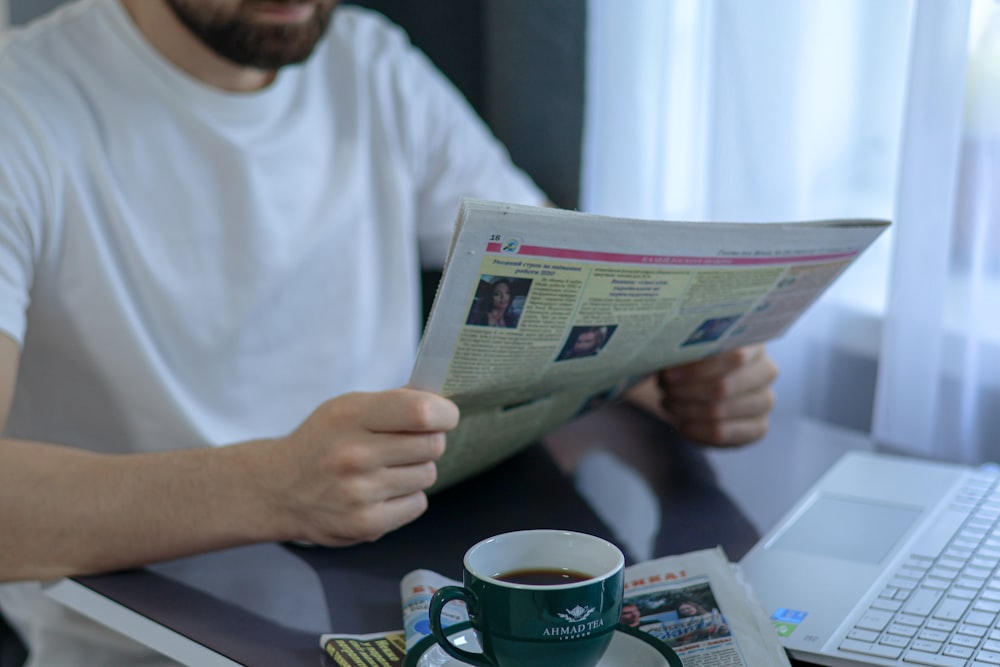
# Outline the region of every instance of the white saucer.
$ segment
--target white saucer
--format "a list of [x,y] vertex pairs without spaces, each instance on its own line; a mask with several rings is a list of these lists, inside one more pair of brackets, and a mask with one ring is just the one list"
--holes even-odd
[[[626,626],[618,625],[608,649],[596,667],[682,667],[681,661],[666,644],[646,633]],[[408,653],[403,667],[460,667],[469,665],[446,654],[435,642],[433,636],[427,636],[416,643]],[[468,622],[463,622],[450,627],[446,631],[452,638],[453,642],[468,650],[479,651],[479,645],[476,637]]]

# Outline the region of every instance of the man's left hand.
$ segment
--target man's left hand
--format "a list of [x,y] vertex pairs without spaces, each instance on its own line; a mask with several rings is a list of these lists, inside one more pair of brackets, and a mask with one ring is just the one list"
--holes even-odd
[[696,361],[662,370],[630,390],[627,396],[629,400],[657,414],[670,423],[685,438],[714,446],[737,446],[758,440],[766,434],[774,401],[772,385],[777,375],[777,367],[761,344],[731,350]]

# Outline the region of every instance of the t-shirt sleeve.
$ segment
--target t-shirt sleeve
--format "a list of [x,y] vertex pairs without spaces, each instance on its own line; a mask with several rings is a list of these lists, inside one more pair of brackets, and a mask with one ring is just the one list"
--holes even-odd
[[36,136],[35,129],[14,99],[0,91],[0,331],[23,343],[35,261],[40,243],[46,185],[42,165],[44,158],[32,137]]
[[526,173],[513,164],[508,152],[453,84],[418,50],[407,45],[399,60],[400,109],[407,123],[408,157],[417,180],[417,220],[422,264],[433,269],[443,265],[452,234],[460,200],[468,197],[531,205],[543,205],[547,198]]

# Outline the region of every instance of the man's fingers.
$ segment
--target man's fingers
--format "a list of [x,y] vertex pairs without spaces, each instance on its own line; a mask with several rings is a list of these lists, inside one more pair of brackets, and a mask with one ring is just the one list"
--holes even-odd
[[361,418],[361,426],[373,432],[398,433],[417,433],[443,431],[450,431],[457,425],[459,418],[459,411],[456,405],[450,400],[433,393],[404,388],[372,394],[362,395]]
[[676,420],[675,429],[684,437],[707,445],[720,447],[744,445],[760,439],[768,432],[769,422],[766,416],[749,419],[742,419],[723,421],[692,421]]
[[401,466],[386,467],[369,476],[354,481],[356,486],[352,491],[355,501],[366,504],[373,503],[382,503],[396,498],[410,495],[417,492],[422,492],[436,481],[437,476],[436,465],[432,462],[423,462],[417,464]]
[[424,434],[388,434],[382,449],[382,455],[381,464],[388,467],[405,466],[427,462],[436,461],[444,453],[446,446],[446,437],[444,433],[426,433]]
[[663,406],[675,419],[687,421],[728,420],[754,418],[768,414],[774,406],[774,395],[772,389],[768,387],[717,401],[682,400],[684,399],[664,400]]
[[[669,369],[661,374],[660,385],[666,400],[694,400],[711,401],[755,391],[761,388],[770,386],[777,376],[777,367],[767,354],[752,355],[743,365],[731,363],[736,355],[728,355],[728,361],[715,360],[711,363],[699,368],[705,374],[693,372],[690,368],[682,369],[686,374],[684,379],[675,380],[673,372],[678,369]],[[731,351],[749,354],[751,352],[742,350]],[[724,372],[716,373],[720,368],[725,368]]]
[[413,520],[426,510],[428,503],[425,492],[436,480],[436,467],[431,461],[420,464],[383,468],[371,474],[344,478],[340,483],[337,503],[341,520],[336,532],[349,543],[376,539],[385,533]]
[[442,433],[371,433],[362,441],[344,445],[328,451],[327,464],[330,474],[344,476],[361,474],[366,475],[381,468],[403,467],[435,462],[444,453],[446,445],[446,436]]
[[427,495],[421,491],[417,491],[387,499],[379,503],[370,505],[353,514],[335,534],[323,536],[319,541],[325,545],[334,547],[347,546],[363,542],[374,541],[386,534],[411,522],[420,516],[428,507]]
[[715,446],[742,445],[761,438],[768,431],[768,416],[774,404],[773,382],[777,375],[777,367],[767,354],[763,345],[755,345],[729,351],[695,362],[661,372],[659,379],[663,409],[671,415],[675,429],[686,438]]
[[752,365],[766,358],[766,352],[763,344],[746,346],[727,351],[698,360],[663,370],[660,374],[661,383],[666,384],[691,381],[706,380],[723,376],[745,366]]
[[351,544],[375,539],[418,517],[427,507],[426,491],[437,479],[436,462],[446,449],[446,432],[457,426],[459,411],[453,402],[435,394],[411,389],[396,389],[391,391],[346,394],[325,402],[287,438],[276,440],[288,455],[290,475],[283,487],[290,499],[281,501],[282,507],[290,507],[289,517],[299,526],[292,531],[307,540],[333,545]]

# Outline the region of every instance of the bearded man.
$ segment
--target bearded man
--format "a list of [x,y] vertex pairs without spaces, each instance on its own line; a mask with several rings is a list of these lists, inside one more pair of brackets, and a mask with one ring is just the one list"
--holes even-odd
[[[292,2],[245,0],[78,0],[7,36],[0,55],[0,561],[0,608],[28,646],[30,666],[158,664],[162,658],[54,603],[41,593],[41,580],[110,571],[251,543],[299,539],[334,548],[369,541],[412,521],[425,510],[446,434],[460,419],[456,405],[441,396],[405,388],[420,333],[419,270],[443,263],[459,201],[464,196],[539,205],[547,201],[448,81],[382,15],[327,0]],[[724,444],[758,437],[766,426],[774,366],[761,350],[736,350],[701,366],[676,370],[663,404],[695,435]]]

